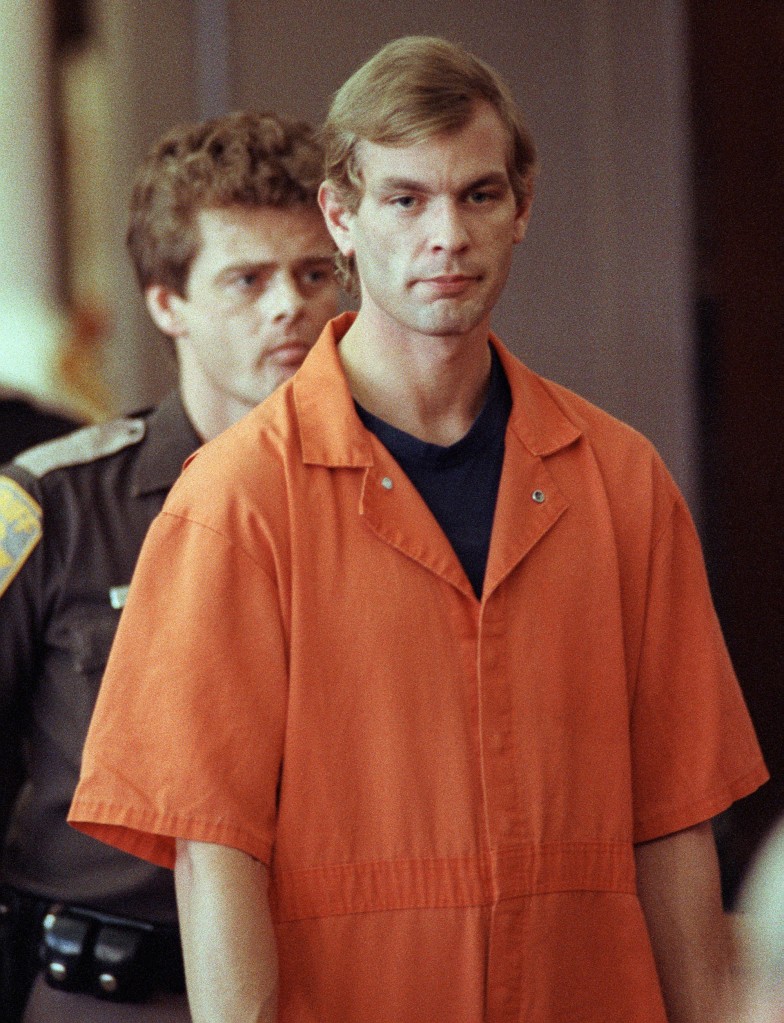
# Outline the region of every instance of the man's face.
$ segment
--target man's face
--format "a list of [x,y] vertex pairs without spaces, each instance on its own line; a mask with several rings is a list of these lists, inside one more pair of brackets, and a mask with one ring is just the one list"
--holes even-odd
[[508,277],[514,243],[523,239],[529,208],[519,209],[513,196],[506,167],[506,135],[498,114],[488,104],[478,104],[470,123],[454,134],[440,135],[407,147],[392,147],[361,141],[357,152],[365,191],[355,214],[342,207],[338,216],[330,215],[328,195],[322,190],[322,204],[335,239],[344,255],[354,255],[361,284],[363,316],[372,318],[381,329],[396,326],[410,332],[434,336],[460,335],[489,326],[490,313]]
[[166,294],[171,322],[168,330],[177,343],[183,392],[190,401],[226,402],[233,421],[259,403],[298,369],[328,319],[336,313],[338,290],[333,271],[333,246],[318,208],[233,207],[202,210],[197,217],[202,244],[191,266],[184,297]]

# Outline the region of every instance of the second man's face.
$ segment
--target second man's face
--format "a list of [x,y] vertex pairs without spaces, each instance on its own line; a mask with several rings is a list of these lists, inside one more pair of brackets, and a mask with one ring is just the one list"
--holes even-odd
[[178,323],[177,341],[182,379],[187,380],[189,372],[200,374],[217,398],[243,413],[251,409],[294,373],[337,308],[338,289],[333,270],[334,247],[317,208],[248,207],[239,205],[202,211],[197,215],[202,245],[191,266],[185,296],[171,296],[171,309]]

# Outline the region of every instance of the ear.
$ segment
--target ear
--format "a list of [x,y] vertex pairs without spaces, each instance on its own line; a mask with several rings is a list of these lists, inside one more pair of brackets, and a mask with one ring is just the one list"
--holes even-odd
[[179,338],[185,333],[186,329],[181,313],[184,299],[166,285],[155,284],[147,287],[144,291],[144,297],[147,308],[154,323],[163,333],[175,339]]
[[528,181],[525,195],[518,207],[515,221],[513,238],[515,243],[521,242],[525,236],[530,218],[533,200],[533,181]]
[[318,201],[328,229],[340,252],[347,257],[353,255],[354,250],[351,238],[351,223],[354,216],[349,210],[341,193],[330,180],[326,180],[321,184],[318,194]]

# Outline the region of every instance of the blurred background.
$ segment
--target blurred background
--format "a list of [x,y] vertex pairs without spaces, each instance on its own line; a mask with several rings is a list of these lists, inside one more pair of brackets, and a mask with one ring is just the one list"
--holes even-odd
[[409,33],[439,34],[463,43],[495,66],[511,84],[539,145],[541,165],[534,215],[494,325],[506,343],[532,367],[591,398],[652,437],[688,498],[703,539],[717,608],[774,780],[718,823],[728,898],[758,842],[784,807],[784,646],[781,593],[784,576],[784,461],[780,412],[784,395],[784,189],[784,5],[775,0],[432,0],[402,3],[337,0],[327,4],[288,0],[1,0],[0,16],[0,390],[21,391],[77,418],[95,420],[147,405],[162,396],[175,378],[165,348],[147,320],[124,249],[127,202],[134,169],[150,144],[173,124],[252,106],[319,121],[341,81],[386,40]]

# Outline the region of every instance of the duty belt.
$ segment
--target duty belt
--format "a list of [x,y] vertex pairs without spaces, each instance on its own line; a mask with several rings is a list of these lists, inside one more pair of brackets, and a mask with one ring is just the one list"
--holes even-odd
[[16,893],[3,892],[11,909],[29,934],[29,922],[34,919],[38,942],[37,955],[47,983],[61,990],[92,994],[97,997],[117,1001],[142,1001],[159,991],[181,993],[185,991],[183,962],[177,926],[156,924],[116,916],[85,907],[47,902]]

